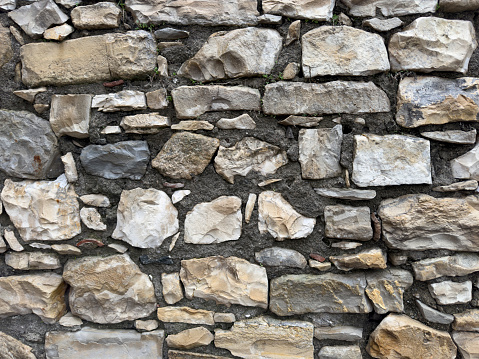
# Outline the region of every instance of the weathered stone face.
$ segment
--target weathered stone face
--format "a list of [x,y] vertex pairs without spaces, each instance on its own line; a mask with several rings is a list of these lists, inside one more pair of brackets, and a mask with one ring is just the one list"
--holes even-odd
[[479,337],[479,333],[463,332],[456,331],[452,332],[452,336],[460,352],[464,359],[476,359],[479,355],[479,348],[478,343]]
[[119,27],[121,14],[121,10],[114,3],[106,2],[100,2],[95,4],[86,6],[80,6],[73,9],[71,13],[72,21],[75,28],[80,29],[110,29]]
[[176,307],[168,306],[166,307],[158,308],[157,315],[159,320],[165,322],[178,322],[182,323],[195,324],[214,325],[214,312],[205,310],[198,309],[198,310],[187,307]]
[[473,11],[479,9],[479,1],[477,0],[440,0],[440,7],[441,11],[448,12],[454,12]]
[[32,352],[32,348],[24,344],[20,341],[0,331],[0,357],[7,358],[35,359],[37,358]]
[[428,258],[412,263],[412,267],[415,273],[415,280],[425,281],[438,278],[444,276],[464,276],[479,271],[479,255],[470,253],[460,253],[453,256],[440,257],[436,258]]
[[[148,316],[156,309],[156,299],[153,285],[147,275],[141,272],[136,264],[126,254],[106,257],[84,257],[68,261],[64,268],[63,278],[70,286],[69,302],[72,313],[86,320],[97,323],[117,323],[127,320],[133,320]],[[123,309],[127,307],[127,312]]]
[[307,0],[263,0],[262,5],[264,12],[270,14],[274,14],[294,18],[307,19],[325,21],[329,21],[332,17],[335,1],[331,0],[320,0],[312,3]]
[[324,211],[325,225],[325,235],[330,238],[341,239],[347,239],[365,241],[372,239],[373,235],[373,230],[371,225],[370,212],[369,207],[355,207],[340,205],[335,205],[333,206],[326,206]]
[[87,138],[89,135],[88,131],[89,127],[92,95],[73,95],[56,95],[52,96],[50,116],[50,123],[55,134],[59,137],[63,135],[68,135],[77,138]]
[[475,309],[471,309],[466,311],[462,313],[455,314],[454,317],[453,329],[460,331],[472,331],[479,332],[479,310]]
[[98,108],[98,111],[107,112],[127,111],[142,110],[147,108],[146,97],[144,93],[140,91],[130,90],[124,90],[115,93],[111,93],[103,95],[97,95],[93,97],[92,103],[92,107]]
[[300,268],[304,269],[307,264],[306,260],[302,254],[297,251],[290,249],[278,247],[270,247],[272,248],[267,248],[255,253],[255,258],[258,263],[263,266],[272,267],[285,267]]
[[262,75],[271,73],[282,47],[282,37],[276,30],[268,29],[254,28],[250,28],[234,30],[229,32],[214,33],[194,56],[183,64],[179,70],[178,74],[192,79],[198,81],[213,81],[218,79],[244,77]]
[[337,256],[332,256],[329,258],[334,265],[339,269],[345,271],[349,271],[355,269],[383,269],[387,267],[387,261],[385,253],[381,249],[377,248],[366,250],[360,252],[356,254],[345,254]]
[[9,252],[5,254],[5,264],[15,269],[20,270],[29,270],[54,269],[61,268],[60,260],[58,255],[52,253],[32,252],[25,252],[19,253]]
[[376,18],[365,20],[363,21],[363,25],[371,28],[377,31],[384,32],[386,32],[396,28],[403,25],[403,21],[400,19],[396,17],[389,19],[382,19]]
[[223,118],[219,120],[216,124],[217,127],[221,129],[242,129],[240,130],[254,129],[256,128],[256,124],[254,120],[248,114],[244,114],[234,118]]
[[354,342],[362,340],[363,328],[354,327],[350,326],[336,326],[334,327],[315,327],[314,333],[314,337],[320,340],[333,340],[350,341]]
[[238,304],[246,306],[258,306],[263,308],[267,308],[268,298],[268,281],[265,269],[240,258],[234,257],[225,258],[220,256],[185,260],[181,260],[181,266],[180,277],[185,289],[185,294],[188,299],[195,298],[202,298],[208,300],[214,300],[218,303],[229,305],[234,304]]
[[184,298],[182,287],[180,283],[179,273],[162,273],[161,280],[162,285],[163,289],[163,297],[168,304],[174,304]]
[[282,356],[293,359],[313,359],[314,355],[313,338],[314,327],[311,323],[293,320],[287,320],[283,321],[267,317],[259,317],[257,318],[235,322],[231,330],[217,330],[215,333],[215,346],[229,350],[233,355],[245,358],[252,359],[256,357],[273,358],[278,358]]
[[442,282],[429,284],[429,290],[432,296],[436,301],[436,302],[441,305],[462,304],[470,302],[472,299],[472,282],[470,281],[462,282],[444,281]]
[[470,131],[453,130],[445,131],[439,131],[423,132],[420,134],[424,137],[437,141],[456,144],[475,144],[476,140],[477,131],[475,129]]
[[365,17],[370,16],[375,16],[378,9],[383,16],[400,16],[421,13],[434,12],[438,3],[438,0],[372,0],[368,1],[346,0],[341,0],[341,2],[349,8],[349,14],[353,16]]
[[324,346],[320,349],[319,354],[319,359],[362,359],[361,351],[359,346],[355,345],[350,345],[348,346]]
[[451,170],[454,177],[460,179],[470,179],[479,180],[479,143],[473,149],[466,153],[454,159],[450,162],[451,166]]
[[10,33],[10,31],[6,28],[0,26],[0,68],[1,68],[7,63],[8,63],[13,56],[13,52],[11,44]]
[[425,319],[430,322],[434,323],[450,325],[454,320],[454,316],[453,316],[449,314],[443,313],[428,306],[418,300],[416,300],[416,304],[417,304],[419,310],[424,318]]
[[148,114],[142,114],[127,116],[123,117],[120,126],[124,129],[126,133],[143,134],[155,134],[160,132],[162,128],[167,127],[171,125],[171,121],[168,117],[159,115],[159,113],[150,113]]

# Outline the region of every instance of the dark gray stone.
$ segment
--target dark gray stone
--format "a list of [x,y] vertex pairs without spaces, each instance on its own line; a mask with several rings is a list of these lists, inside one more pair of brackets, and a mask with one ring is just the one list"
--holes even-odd
[[454,316],[452,315],[440,312],[430,307],[418,300],[416,300],[416,303],[419,310],[424,318],[425,319],[430,322],[433,323],[443,324],[447,325],[451,324],[454,320]]
[[180,30],[167,27],[169,28],[165,28],[157,30],[154,33],[155,38],[161,40],[176,40],[189,37],[189,32],[184,30]]
[[300,268],[304,269],[308,263],[302,254],[294,250],[285,248],[275,247],[270,247],[272,248],[267,248],[255,253],[255,258],[258,263],[264,266],[278,267],[282,266],[287,267]]
[[148,146],[146,141],[125,141],[114,144],[102,145],[90,145],[83,149],[80,158],[81,162],[87,173],[109,179],[127,178],[135,180],[139,180],[145,173],[150,156]]

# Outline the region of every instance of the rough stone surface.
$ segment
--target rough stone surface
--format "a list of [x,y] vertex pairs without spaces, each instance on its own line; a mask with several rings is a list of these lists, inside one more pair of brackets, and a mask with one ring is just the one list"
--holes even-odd
[[99,194],[88,194],[86,195],[80,196],[80,200],[86,205],[96,207],[102,207],[106,208],[111,206],[109,198],[103,195]]
[[479,332],[479,310],[475,309],[471,309],[461,313],[454,314],[454,318],[453,329],[459,331],[472,331]]
[[394,29],[403,25],[403,21],[400,19],[396,17],[388,19],[382,19],[376,18],[370,19],[363,21],[363,26],[366,26],[380,32],[386,32]]
[[437,141],[456,144],[475,144],[477,131],[475,130],[467,131],[456,130],[444,131],[423,132],[420,134],[424,137]]
[[10,35],[10,31],[6,28],[0,26],[0,69],[7,63],[10,61],[14,54],[12,49]]
[[122,240],[135,247],[142,248],[156,248],[160,246],[165,239],[175,234],[179,229],[178,212],[165,192],[153,188],[147,189],[136,188],[136,189],[122,191],[117,213],[117,225],[112,235],[112,238]]
[[453,256],[440,257],[436,258],[428,258],[412,263],[412,267],[415,273],[415,280],[425,281],[438,278],[444,276],[454,277],[457,276],[464,276],[479,271],[479,255],[470,253],[460,253]]
[[81,153],[80,158],[82,164],[86,172],[92,175],[103,177],[109,179],[128,178],[134,180],[140,180],[145,173],[150,157],[148,145],[146,141],[124,141],[113,144],[101,145],[91,145],[84,148]]
[[79,318],[75,316],[73,316],[71,312],[69,312],[63,316],[59,321],[58,323],[62,326],[67,327],[77,327],[83,325],[83,321]]
[[99,231],[103,231],[107,229],[107,225],[102,222],[102,218],[100,214],[96,208],[92,208],[84,207],[80,210],[80,217],[82,221],[88,228]]
[[320,340],[331,340],[350,341],[354,342],[359,341],[362,339],[363,332],[363,328],[356,327],[350,326],[337,326],[333,327],[315,327],[314,332],[314,337]]
[[435,187],[434,186],[433,191],[441,192],[445,192],[466,191],[476,191],[478,187],[478,181],[474,180],[469,180],[467,181],[457,182],[450,185],[441,186]]
[[24,344],[20,341],[0,331],[0,357],[7,359],[11,358],[14,359],[18,358],[19,359],[36,359],[36,356],[32,352],[32,348]]
[[475,252],[479,251],[478,246],[479,238],[476,232],[476,224],[479,219],[478,199],[473,196],[462,198],[435,198],[422,194],[406,195],[398,198],[385,200],[381,203],[378,213],[382,221],[382,228],[383,238],[389,248],[405,250],[416,250],[445,249],[459,251],[470,251]]
[[5,254],[5,264],[15,269],[20,270],[35,270],[54,269],[61,268],[60,260],[58,255],[52,253],[34,252],[27,252],[17,253],[9,252]]
[[178,75],[202,82],[230,78],[245,77],[270,74],[278,57],[282,47],[282,37],[276,30],[261,28],[256,28],[251,27],[243,29],[239,29],[224,33],[214,33],[197,53],[183,64],[179,70]]
[[214,343],[216,347],[229,350],[233,355],[248,359],[259,358],[276,358],[285,357],[293,359],[313,359],[314,355],[313,338],[314,328],[312,324],[307,322],[294,320],[280,320],[262,316],[257,318],[235,322],[231,330],[217,330],[215,334],[215,339]]
[[205,130],[210,131],[214,129],[214,125],[213,125],[207,121],[189,120],[184,120],[186,121],[181,121],[177,124],[172,125],[170,129],[175,130],[192,131]]
[[191,194],[191,191],[189,190],[178,190],[172,193],[172,203],[174,204],[179,202],[185,198],[187,196]]
[[440,7],[441,11],[448,12],[457,12],[470,11],[474,11],[479,9],[479,1],[477,0],[440,0]]
[[[299,63],[295,62],[291,62],[284,68],[283,73],[283,79],[286,80],[293,80],[299,73],[301,69],[301,67]],[[304,126],[307,127],[309,126]]]
[[82,253],[80,249],[74,246],[67,244],[53,244],[52,246],[51,244],[51,249],[62,255],[81,255]]
[[181,132],[172,135],[152,162],[152,167],[156,168],[162,175],[176,179],[192,179],[194,176],[202,173],[210,162],[219,145],[218,139],[196,134],[185,132]]
[[433,323],[443,324],[447,325],[451,324],[454,320],[454,316],[452,315],[440,312],[426,305],[418,300],[416,300],[416,304],[417,304],[419,310],[424,318],[425,319],[430,322]]
[[8,10],[13,10],[15,9],[17,4],[16,5],[16,0],[0,0],[0,9],[10,11]]
[[130,259],[127,254],[104,257],[85,257],[69,260],[64,267],[63,278],[70,286],[69,302],[71,311],[74,315],[89,321],[102,324],[111,323],[117,323],[127,320],[133,320],[149,316],[156,308],[156,299],[153,285],[147,275],[141,272],[136,264]]
[[155,330],[158,328],[159,324],[157,320],[136,320],[135,323],[135,329],[140,332],[151,331]]
[[232,313],[215,313],[214,316],[215,323],[234,323],[236,320],[236,316]]
[[324,346],[320,349],[318,358],[321,359],[362,359],[361,351],[359,346],[355,345],[351,346]]
[[452,160],[450,163],[453,176],[459,179],[470,179],[479,180],[479,142],[473,149],[461,156]]
[[209,345],[214,339],[214,335],[207,329],[203,327],[197,327],[188,329],[174,335],[170,335],[166,338],[166,342],[169,348],[186,349],[190,349],[198,347],[203,346]]
[[477,45],[475,33],[472,23],[468,21],[456,20],[450,20],[434,17],[423,17],[416,20],[409,25],[401,32],[396,33],[392,36],[388,46],[391,66],[392,71],[410,70],[423,72],[442,71],[453,71],[465,74],[467,71],[470,58]]
[[156,134],[160,132],[162,128],[170,126],[171,122],[169,118],[158,113],[149,113],[147,114],[141,114],[126,116],[122,118],[120,125],[125,131],[126,133],[141,134]]
[[363,190],[347,188],[314,188],[315,192],[321,196],[329,198],[333,198],[349,200],[357,201],[360,200],[368,200],[376,198],[376,191],[372,190]]
[[472,300],[472,281],[460,282],[444,281],[442,282],[429,284],[429,290],[432,296],[438,304],[442,305],[446,305],[467,303]]
[[367,352],[373,357],[382,359],[391,358],[431,358],[452,359],[456,358],[456,353],[457,349],[448,333],[431,328],[405,315],[390,314],[383,320],[370,336],[367,348]]
[[74,28],[71,26],[67,24],[62,24],[64,25],[54,27],[46,30],[43,35],[46,40],[51,40],[62,41],[67,37],[74,32]]
[[157,110],[159,109],[163,109],[167,107],[168,107],[167,93],[166,89],[161,89],[149,92],[146,93],[146,97],[148,108]]
[[366,135],[354,135],[355,145],[352,179],[354,183],[360,187],[375,186],[384,186],[408,184],[432,184],[431,170],[430,141],[410,136],[396,135],[389,135],[381,136],[368,134]]
[[100,2],[95,4],[86,6],[79,6],[74,8],[71,13],[71,17],[74,27],[78,29],[86,29],[90,30],[97,29],[110,29],[120,27],[121,11],[114,3],[108,2]]
[[39,87],[41,88],[23,90],[19,90],[13,91],[14,94],[19,97],[31,103],[33,103],[35,99],[36,95],[47,91],[48,89],[45,87]]
[[90,110],[91,110],[92,95],[71,95],[56,95],[52,96],[50,115],[50,122],[52,129],[58,137],[65,135],[77,138],[87,138],[89,135]]
[[140,91],[128,90],[124,90],[116,93],[111,93],[103,95],[97,95],[93,97],[92,103],[92,107],[98,108],[98,111],[107,112],[127,111],[140,110],[146,109],[146,98],[144,93]]
[[162,273],[161,278],[163,297],[167,304],[174,304],[183,299],[183,291],[181,286],[180,281],[179,273]]
[[220,146],[214,161],[215,169],[217,173],[230,183],[234,183],[234,179],[236,175],[247,176],[249,172],[253,171],[258,172],[264,176],[275,173],[277,169],[288,163],[286,152],[282,150],[278,147],[252,137],[245,137],[230,148]]
[[263,0],[262,5],[264,12],[270,14],[282,15],[286,17],[324,21],[328,21],[332,18],[335,1],[330,0],[322,0],[312,3],[307,0]]
[[270,247],[272,248],[267,248],[255,253],[255,258],[258,263],[263,266],[270,267],[286,267],[299,268],[304,269],[307,264],[305,257],[297,251],[290,249],[278,247]]
[[372,75],[384,71],[388,71],[390,67],[386,47],[383,39],[380,35],[367,32],[362,30],[347,26],[321,26],[309,32],[302,36],[302,59],[303,73],[305,77],[312,77],[330,75],[355,76],[361,76]]
[[362,17],[375,16],[377,9],[384,16],[399,16],[422,13],[435,12],[438,1],[439,0],[374,0],[363,2],[364,1],[346,0],[341,0],[342,3],[348,7],[350,15]]
[[233,257],[212,256],[212,257],[184,260],[181,261],[181,266],[180,277],[185,289],[185,294],[187,299],[198,298],[202,298],[206,300],[213,300],[219,303],[229,305],[234,304],[238,304],[246,306],[258,306],[262,308],[267,308],[268,302],[268,280],[265,269],[257,265],[250,263],[244,259]]
[[[349,275],[332,274],[328,273],[327,274],[315,275],[304,274],[300,275],[287,275],[272,279],[270,286],[270,302],[269,307],[271,311],[277,315],[284,316],[289,316],[297,314],[312,313],[367,313],[372,311],[372,307],[365,294],[366,282],[365,276],[361,273]],[[315,298],[321,297],[321,301],[315,300]]]
[[332,206],[326,206],[324,210],[325,226],[325,235],[330,238],[341,239],[348,239],[364,241],[372,239],[373,235],[373,230],[371,225],[370,212],[369,207],[355,207],[340,205],[334,205]]
[[254,120],[248,114],[244,114],[234,118],[223,118],[219,120],[216,124],[216,126],[220,129],[241,129],[243,130],[254,129],[256,128],[256,124]]
[[479,348],[478,343],[479,337],[479,333],[465,332],[452,332],[452,336],[461,354],[464,359],[475,359],[479,358]]
[[214,325],[214,312],[205,310],[198,310],[186,307],[175,307],[167,306],[169,307],[158,308],[157,315],[159,320],[165,322],[176,322],[192,324]]
[[280,193],[269,191],[264,191],[259,195],[258,206],[258,226],[260,233],[269,233],[278,241],[283,241],[286,239],[297,239],[304,238],[312,233],[316,222],[316,218],[308,218],[300,214],[284,199]]
[[171,92],[176,112],[177,118],[182,119],[191,119],[196,118],[207,112],[216,111],[221,111],[240,110],[244,111],[251,110],[260,110],[260,94],[258,90],[242,86],[237,86],[231,87],[215,85],[209,86],[185,86],[177,87]]
[[133,330],[115,329],[98,329],[86,327],[76,332],[47,332],[45,337],[46,359],[82,359],[105,358],[109,357],[119,359],[139,358],[144,357],[162,359],[164,331],[160,330],[151,332],[139,333]]
[[71,183],[77,182],[78,178],[78,174],[74,158],[71,152],[69,152],[65,155],[60,157],[64,166],[65,178],[66,176],[68,182]]
[[203,354],[190,352],[186,352],[173,350],[169,350],[168,353],[168,358],[171,359],[229,359],[228,357],[212,355],[210,354]]
[[24,248],[19,242],[14,232],[10,230],[5,230],[4,233],[4,238],[11,250],[15,251],[16,252],[20,252],[24,250]]
[[311,83],[287,82],[279,82],[265,86],[265,93],[263,99],[263,110],[265,114],[274,115],[307,115],[344,113],[353,114],[387,112],[390,110],[390,103],[385,93],[371,82],[334,81],[320,84]]
[[330,256],[329,259],[339,270],[348,271],[355,269],[383,269],[387,267],[387,262],[386,255],[381,249],[377,248],[372,249],[364,250],[356,254],[345,254],[337,256]]

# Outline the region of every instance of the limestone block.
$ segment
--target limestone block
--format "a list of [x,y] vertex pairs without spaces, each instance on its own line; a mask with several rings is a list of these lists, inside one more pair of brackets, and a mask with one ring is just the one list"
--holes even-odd
[[384,16],[399,16],[422,13],[435,12],[438,0],[372,0],[368,1],[344,0],[340,1],[349,8],[349,15],[361,17],[375,16],[377,9]]
[[32,348],[24,344],[20,341],[0,331],[0,357],[7,358],[35,359],[37,358],[32,352]]
[[373,235],[373,230],[371,225],[370,212],[369,207],[356,207],[341,205],[331,205],[324,208],[325,228],[325,235],[330,238],[341,239],[347,239],[365,241],[372,239]]
[[179,273],[162,273],[161,278],[163,297],[168,305],[174,304],[184,298],[183,291],[181,286],[180,281]]
[[170,322],[174,323],[178,322],[182,323],[195,324],[214,325],[214,312],[205,310],[198,309],[194,309],[187,307],[175,307],[169,306],[167,307],[158,308],[157,315],[159,320],[165,322]]
[[313,3],[307,0],[263,0],[262,5],[264,13],[280,15],[287,17],[324,21],[328,21],[332,18],[335,1],[333,0],[320,0]]
[[170,126],[171,122],[169,118],[158,113],[149,113],[147,114],[141,114],[126,116],[122,118],[120,125],[125,131],[125,133],[142,134],[156,134],[160,132],[162,128]]
[[89,134],[90,113],[91,109],[92,95],[78,95],[70,94],[68,95],[53,95],[52,97],[50,115],[50,122],[52,129],[58,137],[65,135],[77,138],[87,138]]
[[194,328],[188,329],[180,332],[176,334],[170,335],[166,338],[166,342],[169,348],[186,349],[190,349],[198,347],[203,346],[209,345],[214,339],[214,335],[210,331],[204,327],[196,327]]
[[460,304],[467,303],[472,300],[472,282],[470,281],[460,282],[444,281],[442,282],[429,284],[429,290],[432,296],[438,304],[443,305]]
[[412,263],[412,267],[415,273],[415,280],[425,281],[435,279],[444,276],[454,277],[459,276],[464,276],[479,271],[479,255],[470,253],[460,253],[455,255],[442,257],[424,259]]
[[9,252],[5,254],[5,264],[15,269],[20,270],[37,270],[54,269],[61,268],[60,260],[58,255],[52,253],[34,252],[23,252],[19,253]]
[[92,5],[75,7],[71,12],[72,22],[75,28],[92,30],[97,29],[110,29],[119,27],[121,16],[121,9],[113,3],[109,2],[99,2]]

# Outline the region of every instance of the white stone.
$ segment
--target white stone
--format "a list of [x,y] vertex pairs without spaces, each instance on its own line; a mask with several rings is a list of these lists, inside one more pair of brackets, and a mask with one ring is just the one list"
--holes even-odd
[[140,332],[147,331],[152,331],[158,328],[159,324],[157,320],[136,320],[135,322],[135,326],[136,330]]
[[45,92],[48,90],[46,87],[41,87],[39,88],[33,89],[21,90],[13,91],[14,94],[19,97],[31,103],[33,103],[36,95],[40,93]]
[[227,118],[221,118],[216,124],[216,126],[220,129],[244,129],[242,130],[254,129],[256,128],[256,124],[254,120],[252,119],[250,115],[246,114],[244,114],[234,118],[229,119]]
[[92,95],[84,94],[70,94],[68,95],[53,95],[51,101],[50,122],[52,129],[58,137],[65,135],[77,138],[87,138],[89,135],[89,129],[90,115],[92,99]]
[[253,193],[250,193],[245,207],[245,222],[248,223],[250,222],[251,216],[257,199],[257,195]]
[[80,200],[86,205],[96,207],[110,207],[110,203],[109,198],[103,195],[99,194],[88,194],[90,195],[86,195],[80,196]]
[[429,258],[418,261],[412,263],[412,267],[415,273],[415,279],[421,281],[425,281],[438,278],[444,276],[454,277],[459,276],[464,276],[479,271],[479,255],[471,253],[460,253],[455,255],[435,258]]
[[107,245],[108,247],[113,249],[117,252],[121,254],[126,253],[128,251],[128,247],[125,246],[121,244],[115,243],[111,243]]
[[435,12],[438,0],[372,0],[368,1],[346,0],[341,0],[342,3],[348,7],[350,15],[362,17],[375,16],[378,9],[383,16],[399,16],[422,13]]
[[363,332],[363,328],[350,326],[335,326],[333,327],[315,327],[314,334],[315,338],[319,340],[330,340],[353,341],[351,342],[360,341],[362,338]]
[[429,290],[432,296],[438,304],[442,305],[461,304],[470,302],[472,299],[472,281],[461,282],[443,281],[444,282],[428,284]]
[[78,174],[73,156],[71,152],[69,152],[63,156],[61,156],[61,159],[63,163],[65,171],[65,175],[67,179],[68,182],[73,183],[77,181],[78,179]]
[[423,132],[420,134],[424,137],[434,140],[448,143],[459,144],[475,144],[477,131],[474,129],[470,131],[453,130],[445,131],[441,131]]
[[191,194],[191,191],[189,190],[178,190],[172,193],[172,203],[174,204],[179,202],[187,196]]
[[466,191],[476,191],[478,188],[479,184],[477,180],[466,180],[468,181],[463,181],[454,183],[449,185],[435,187],[434,186],[433,191],[441,192],[445,192]]
[[59,324],[62,326],[66,327],[70,327],[81,326],[83,323],[82,319],[73,315],[71,312],[69,312],[66,314],[61,318],[60,317]]
[[14,232],[10,230],[5,230],[4,233],[4,238],[5,240],[8,244],[10,248],[11,249],[16,252],[20,252],[24,250],[24,248],[19,242]]
[[191,120],[186,120],[184,121],[180,121],[179,123],[171,125],[171,129],[173,130],[184,131],[194,131],[203,130],[210,131],[214,129],[214,125],[208,122],[209,121]]
[[122,131],[121,130],[120,126],[106,126],[101,132],[101,134],[121,134]]
[[312,2],[308,0],[262,0],[263,12],[271,14],[282,15],[286,17],[324,21],[328,21],[332,18],[335,1],[333,0],[319,0]]
[[376,18],[365,20],[363,22],[363,26],[366,26],[371,28],[377,31],[384,32],[386,32],[394,29],[398,27],[403,25],[403,21],[400,19],[396,17],[388,19],[382,19]]
[[363,359],[360,348],[358,345],[349,346],[323,346],[320,350],[318,356],[319,359]]
[[171,252],[173,250],[180,235],[180,232],[179,232],[173,236],[168,250]]
[[93,97],[92,104],[92,108],[98,108],[98,111],[109,112],[123,111],[142,110],[147,108],[146,103],[146,98],[144,93],[139,91],[128,90],[124,90],[119,92],[102,95],[97,95]]
[[104,231],[108,228],[107,227],[102,221],[101,215],[100,214],[96,208],[87,207],[83,207],[80,211],[80,216],[82,221],[88,228],[99,231]]
[[65,255],[81,255],[82,253],[80,249],[74,246],[67,244],[55,244],[51,246],[51,250],[52,249],[60,254]]
[[170,126],[171,122],[169,118],[165,116],[162,116],[158,113],[150,113],[146,114],[140,114],[128,116],[123,117],[121,121],[120,125],[125,131],[125,133],[142,134],[156,134],[160,132],[162,128]]
[[451,168],[453,176],[458,179],[468,179],[479,180],[479,142],[473,149],[463,155],[456,158],[451,161]]
[[376,191],[372,190],[363,190],[347,188],[313,188],[318,195],[329,198],[334,198],[357,201],[358,200],[370,200],[376,198]]

